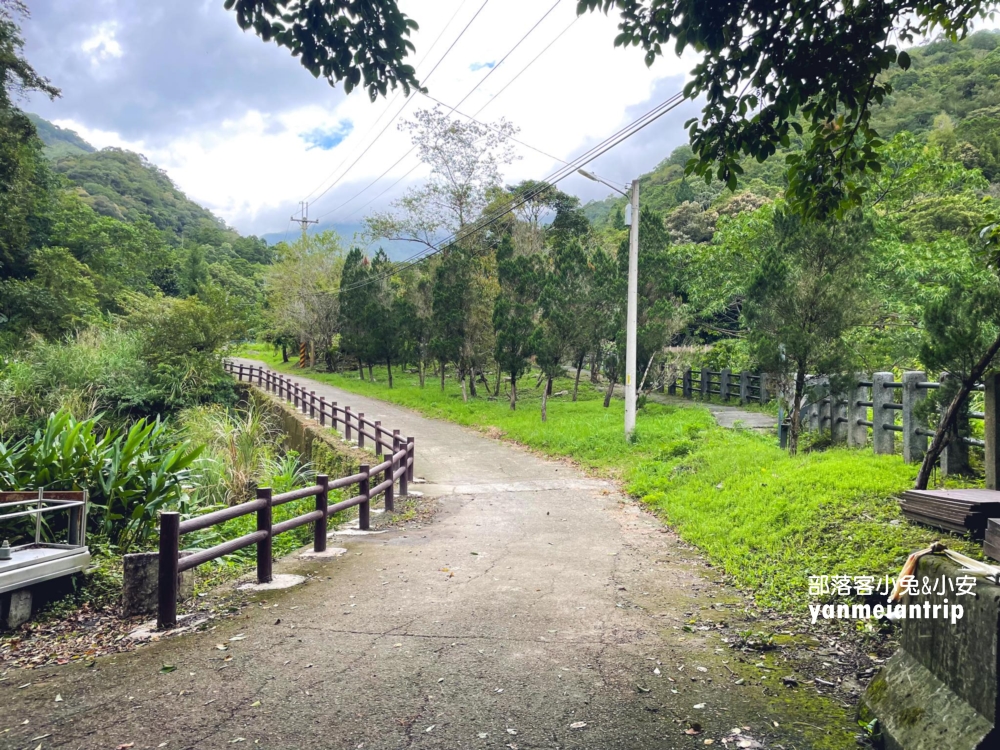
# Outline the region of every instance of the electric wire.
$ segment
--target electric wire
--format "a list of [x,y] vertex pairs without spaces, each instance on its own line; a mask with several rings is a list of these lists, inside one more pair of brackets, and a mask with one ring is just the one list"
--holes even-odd
[[[469,0],[462,0],[456,8],[453,14],[434,40],[414,66],[418,69],[422,63],[429,58],[430,54],[447,31],[460,11],[468,4]],[[302,200],[307,201],[330,179],[336,174],[349,158],[349,154],[345,154],[336,167],[308,194]],[[396,93],[390,102],[386,104],[376,121],[369,127],[369,132],[374,131],[385,116],[391,110],[402,94],[401,88]],[[448,55],[449,49],[438,62],[438,64]]]
[[340,292],[352,291],[406,270],[441,252],[460,241],[489,227],[513,211],[634,135],[685,101],[683,93],[679,92],[590,149],[536,185],[512,196],[506,207],[495,210],[492,215],[483,218],[469,226],[454,233],[435,246],[426,249],[398,263],[387,273],[343,287]]
[[[498,97],[539,59],[579,20],[580,16],[576,16],[572,22],[568,25],[509,81],[495,94],[494,94],[471,116],[457,111],[457,106],[450,108],[452,112],[458,114],[496,131],[498,129],[475,118]],[[406,179],[423,164],[419,162],[362,206],[353,210],[343,221],[348,221],[356,215],[374,203]],[[564,160],[541,151],[528,144],[518,141],[519,143],[561,163],[566,164]],[[450,106],[427,94],[422,94],[442,106]],[[401,159],[381,175],[378,180],[403,160]],[[347,201],[343,206],[352,201]],[[412,149],[407,154],[412,153]]]
[[[466,101],[479,87],[485,83],[494,72],[502,66],[502,65],[556,8],[563,0],[556,0],[553,4],[517,42],[489,71],[451,110],[448,114],[452,114],[456,108]],[[316,220],[320,220],[338,211],[358,198],[381,180],[415,151],[417,147],[414,145],[405,153],[377,177],[350,198],[342,203],[318,216]],[[328,191],[324,191],[316,200],[317,200]],[[409,99],[406,104],[413,100]],[[343,175],[337,180],[342,179]],[[413,171],[412,168],[408,174]],[[356,164],[357,160],[353,163]]]
[[[406,100],[396,113],[383,127],[374,138],[340,175],[336,179],[314,198],[314,202],[319,200],[344,179],[351,170],[369,151],[398,117],[409,105],[413,101],[412,97]],[[490,0],[485,0],[476,12],[432,69],[424,78],[424,84],[429,79],[487,5]]]

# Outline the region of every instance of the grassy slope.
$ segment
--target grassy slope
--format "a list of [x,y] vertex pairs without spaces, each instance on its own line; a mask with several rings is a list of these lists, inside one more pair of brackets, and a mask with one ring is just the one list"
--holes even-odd
[[[580,400],[573,404],[567,396],[549,399],[549,422],[542,424],[539,415],[540,389],[534,389],[534,376],[524,378],[518,389],[523,399],[512,413],[502,396],[498,403],[481,397],[463,404],[458,384],[449,379],[446,392],[431,378],[421,390],[415,375],[396,373],[394,389],[387,388],[384,370],[376,370],[377,383],[362,381],[356,376],[304,371],[282,363],[267,347],[249,348],[243,354],[264,360],[277,370],[296,372],[340,388],[403,405],[429,416],[473,426],[553,456],[570,457],[591,471],[620,478],[629,493],[645,501],[685,538],[723,566],[739,585],[754,591],[759,604],[797,610],[806,607],[808,574],[896,575],[908,554],[945,534],[904,521],[893,496],[912,485],[917,468],[894,456],[876,456],[869,450],[834,449],[792,457],[777,448],[773,438],[748,432],[718,429],[708,411],[697,406],[676,407],[650,403],[638,413],[636,444],[627,445],[622,438],[623,404],[617,400],[604,410],[601,393],[581,384]],[[980,557],[977,547],[952,536],[949,545]],[[573,387],[569,379],[556,383],[556,391]]]

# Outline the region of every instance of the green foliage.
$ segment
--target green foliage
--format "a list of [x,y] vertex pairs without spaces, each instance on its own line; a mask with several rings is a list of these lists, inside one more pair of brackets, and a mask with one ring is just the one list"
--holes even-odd
[[408,96],[412,87],[420,89],[412,66],[404,64],[403,60],[414,48],[408,37],[419,26],[398,10],[395,0],[366,0],[350,3],[338,2],[318,13],[312,6],[285,0],[225,0],[225,8],[236,12],[238,25],[245,30],[252,28],[264,41],[272,41],[290,50],[315,77],[323,76],[332,86],[342,80],[346,94],[362,84],[372,100],[399,85]]
[[909,70],[912,57],[894,42],[911,42],[939,28],[952,38],[962,35],[991,7],[989,2],[929,4],[914,0],[897,0],[874,9],[869,4],[842,6],[807,3],[757,2],[708,11],[694,0],[579,0],[579,12],[617,8],[622,15],[616,46],[640,45],[646,52],[646,65],[652,65],[669,43],[678,55],[690,47],[701,53],[684,93],[693,100],[704,96],[703,116],[687,121],[695,156],[686,169],[709,180],[714,177],[734,191],[745,170],[742,163],[747,156],[763,162],[796,140],[803,150],[788,157],[788,199],[795,209],[810,217],[823,217],[861,204],[865,191],[861,178],[882,168],[876,152],[882,141],[872,122],[872,110],[894,90],[883,74],[894,67]]
[[0,475],[5,486],[14,489],[88,490],[90,494],[89,528],[124,551],[147,542],[154,528],[157,512],[175,506],[180,500],[192,466],[201,450],[185,442],[175,443],[164,423],[140,419],[127,430],[109,429],[100,434],[97,424],[99,417],[78,421],[66,410],[50,415],[45,425],[30,438],[6,445],[0,442]]
[[32,113],[25,113],[34,126],[39,137],[45,145],[43,151],[44,155],[51,160],[55,160],[61,157],[70,155],[94,152],[96,149],[82,138],[74,131],[57,126]]

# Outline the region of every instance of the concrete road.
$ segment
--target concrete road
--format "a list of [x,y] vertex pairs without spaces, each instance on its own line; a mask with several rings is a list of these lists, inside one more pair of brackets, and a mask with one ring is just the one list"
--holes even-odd
[[[75,665],[9,674],[0,684],[0,748],[298,748],[369,750],[380,748],[695,748],[712,739],[718,748],[735,727],[765,747],[811,748],[810,725],[824,736],[832,719],[842,730],[846,714],[811,696],[813,715],[803,714],[777,677],[761,683],[758,670],[738,684],[748,668],[722,640],[740,628],[741,599],[713,580],[719,576],[697,553],[607,483],[589,478],[568,464],[546,460],[467,429],[315,383],[315,391],[417,438],[417,473],[429,482],[414,488],[438,497],[442,509],[428,527],[337,539],[349,552],[336,560],[304,562],[293,557],[278,564],[277,572],[313,572],[308,584],[264,596],[239,619],[222,621],[213,630],[171,638],[123,655],[98,659],[94,666]],[[164,663],[177,669],[161,674]]]

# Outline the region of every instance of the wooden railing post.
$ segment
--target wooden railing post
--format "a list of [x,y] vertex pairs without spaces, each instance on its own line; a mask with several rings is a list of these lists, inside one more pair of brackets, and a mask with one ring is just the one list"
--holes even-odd
[[375,451],[377,457],[383,455],[382,440],[381,422],[377,419],[374,423],[375,427]]
[[692,399],[692,371],[690,366],[683,371],[682,378],[682,396],[685,398]]
[[759,400],[759,404],[766,404],[769,400],[768,385],[766,373],[760,373]]
[[256,497],[265,501],[265,506],[257,511],[257,531],[267,531],[266,537],[257,543],[256,549],[257,559],[257,582],[260,584],[272,582],[272,488],[257,488]]
[[408,480],[412,482],[414,478],[415,456],[415,440],[413,436],[407,437],[408,453],[408,457],[410,461],[408,468]]
[[403,457],[401,467],[403,470],[399,479],[399,495],[402,499],[408,496],[408,467],[409,445],[400,437],[399,442],[400,449],[405,449],[406,452]]
[[179,583],[178,561],[179,553],[179,534],[180,514],[176,512],[161,512],[160,517],[160,528],[158,566],[158,604],[157,627],[161,629],[175,626],[177,619],[177,603]]
[[310,418],[315,419],[316,413],[316,396],[314,390],[310,390],[309,394],[309,408]]
[[345,406],[344,409],[345,435],[346,440],[351,441],[352,437],[351,420],[350,422],[351,414],[351,406]]
[[710,399],[710,371],[703,366],[700,372],[700,392],[701,400],[706,400]]
[[240,381],[241,383],[243,379],[244,367],[244,366],[241,362],[238,366],[238,371],[237,375],[239,383]]
[[365,447],[365,439],[363,427],[364,413],[359,411],[357,415],[358,425],[358,446],[361,450]]
[[359,505],[359,529],[367,531],[370,527],[370,465],[363,464],[359,468],[359,473],[363,474],[364,478],[359,483],[359,493],[364,499]]
[[316,496],[316,511],[323,513],[314,525],[314,552],[324,552],[327,547],[327,522],[328,500],[328,491],[329,479],[328,475],[322,474],[317,475],[317,484],[324,488]]
[[261,365],[256,367],[257,375],[257,384],[259,388],[262,388],[263,386],[264,369]]
[[336,431],[338,428],[338,424],[337,409],[338,405],[337,401],[331,401],[331,410],[332,430]]
[[388,486],[384,495],[384,505],[386,513],[394,512],[394,480],[393,476],[396,466],[396,462],[394,455],[399,449],[399,441],[398,434],[394,434],[392,454],[389,467],[384,471],[383,482],[388,481]]
[[730,390],[731,370],[728,368],[724,368],[720,374],[720,394],[724,402],[728,402],[730,399]]
[[305,402],[303,390],[300,383],[295,382],[294,387],[294,392],[295,400],[294,405],[296,410],[305,412],[304,400]]
[[326,410],[326,404],[325,397],[320,396],[319,401],[319,421],[321,426],[325,426]]

